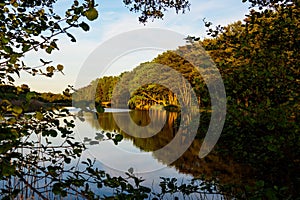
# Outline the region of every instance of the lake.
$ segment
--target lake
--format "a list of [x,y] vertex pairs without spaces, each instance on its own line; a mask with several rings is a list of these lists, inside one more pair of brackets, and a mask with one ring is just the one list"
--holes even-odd
[[[85,165],[78,164],[82,161],[89,159],[96,161],[94,167],[104,171],[112,176],[119,176],[126,177],[126,172],[132,172],[136,177],[140,177],[144,179],[141,185],[151,188],[152,191],[159,193],[160,189],[161,177],[170,178],[176,178],[178,185],[188,183],[195,178],[199,178],[200,184],[204,189],[186,197],[178,193],[165,195],[163,199],[174,199],[175,196],[181,199],[230,199],[231,194],[224,196],[219,194],[219,186],[234,184],[241,185],[246,182],[248,183],[252,181],[249,175],[249,169],[235,162],[228,156],[224,157],[213,151],[204,158],[199,158],[199,153],[206,131],[205,124],[201,124],[198,130],[196,137],[189,143],[190,138],[185,131],[180,131],[182,126],[182,122],[180,113],[161,110],[140,111],[136,110],[120,109],[113,109],[107,108],[104,113],[85,112],[81,118],[76,117],[73,136],[75,140],[85,143],[87,148],[82,154],[79,160],[75,159],[69,164],[65,163],[66,170],[75,166],[79,169],[85,169]],[[24,191],[20,194],[24,194],[37,198],[36,193],[20,184],[18,179],[11,179],[8,183],[12,186],[20,187]],[[95,186],[91,185],[91,189],[97,194],[101,196],[106,195],[110,196],[114,194],[114,190],[106,187],[99,189]],[[32,179],[33,183],[39,185],[41,190],[48,184],[51,189],[51,179],[43,178],[44,174],[40,174],[41,180]],[[32,134],[26,140],[39,141],[39,145],[46,144],[45,138],[41,137],[41,134]],[[111,139],[107,139],[107,134],[111,135],[120,134],[124,138],[116,145]],[[60,136],[51,138],[51,145],[58,146],[65,141]],[[213,180],[213,190],[208,190],[201,180]],[[68,110],[75,115],[78,113],[79,109],[71,107]],[[25,155],[30,154],[30,149],[23,149],[18,149]],[[7,181],[0,181],[0,189],[6,188]],[[50,193],[47,193],[47,198],[51,199],[56,198],[60,198]],[[183,147],[187,144],[190,146],[182,152]],[[48,162],[43,162],[43,167],[51,164]],[[174,155],[178,155],[177,159],[169,159]],[[66,118],[72,120],[75,119],[71,116]],[[67,177],[67,174],[62,174],[61,177]],[[234,195],[236,191],[229,192]],[[201,117],[206,116],[202,112]],[[66,119],[65,117],[60,119],[62,121]],[[25,179],[31,180],[29,176]],[[72,196],[68,196],[67,199],[72,198]]]
[[[83,158],[89,158],[97,161],[97,166],[112,175],[117,176],[124,176],[129,169],[133,169],[135,175],[144,179],[143,185],[150,187],[159,192],[159,187],[160,177],[173,177],[178,179],[178,183],[184,183],[194,178],[200,177],[204,175],[208,178],[216,177],[220,183],[230,184],[231,183],[241,183],[241,180],[247,170],[241,166],[235,163],[229,158],[221,158],[213,151],[201,160],[198,155],[202,142],[201,137],[196,137],[186,151],[173,162],[169,163],[167,159],[156,154],[158,150],[163,148],[174,139],[178,130],[180,114],[176,112],[158,111],[160,110],[150,111],[144,111],[117,109],[111,109],[107,108],[104,113],[97,114],[93,113],[84,113],[84,120],[76,119],[75,138],[86,143],[88,149],[82,154]],[[117,133],[122,134],[124,139],[116,146],[112,140],[99,140],[104,137],[98,135],[105,135],[105,133]],[[137,130],[135,126],[129,124],[133,122],[147,132],[150,130],[158,131],[150,137],[137,136],[134,132]],[[213,199],[223,199],[224,197],[220,195],[209,195],[204,198]],[[117,118],[127,117],[130,116],[131,122],[127,120],[118,120]],[[181,148],[179,143],[171,149],[174,151]],[[76,112],[78,109],[69,108],[71,112]],[[184,137],[182,136],[180,142],[184,142]],[[93,145],[89,145],[90,141],[94,141]],[[162,127],[156,128],[155,124]],[[151,123],[154,125],[149,127]],[[194,197],[199,199],[199,197],[195,196]]]

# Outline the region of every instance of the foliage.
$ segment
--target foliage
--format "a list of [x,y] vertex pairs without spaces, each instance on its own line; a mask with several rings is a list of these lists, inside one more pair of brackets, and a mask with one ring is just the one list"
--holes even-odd
[[[179,107],[181,106],[178,101],[178,97],[174,93],[179,85],[185,85],[183,78],[185,78],[194,90],[198,97],[198,101],[201,107],[209,107],[210,105],[207,87],[199,73],[190,62],[180,56],[183,53],[188,59],[192,59],[198,61],[201,54],[201,47],[199,44],[197,47],[192,49],[188,46],[184,46],[175,51],[167,51],[158,56],[150,62],[142,63],[131,71],[123,73],[119,76],[115,77],[105,77],[92,81],[88,86],[79,89],[76,93],[79,97],[84,97],[84,99],[90,102],[96,101],[97,102],[111,101],[114,94],[115,98],[123,96],[127,93],[130,97],[129,101],[125,102],[125,106],[132,109],[147,110],[154,105],[162,105],[166,108],[174,106],[175,107]],[[175,76],[172,70],[176,70],[182,77]],[[156,80],[163,80],[161,85],[155,84]],[[171,87],[167,88],[170,83],[178,83],[173,85],[173,92]],[[176,91],[181,94],[186,94],[187,91]],[[146,76],[148,84],[143,85]],[[187,90],[187,86],[182,88]],[[127,87],[127,91],[123,89]],[[95,97],[91,95],[95,93]]]
[[[76,38],[71,34],[71,30],[79,28],[86,32],[90,29],[86,21],[93,21],[99,16],[94,0],[72,1],[70,7],[62,14],[58,14],[55,9],[56,0],[39,0],[35,1],[29,0],[20,1],[16,0],[2,0],[0,4],[0,79],[1,89],[0,96],[1,100],[0,105],[0,164],[1,198],[35,198],[46,199],[54,196],[79,195],[88,199],[94,198],[95,194],[89,188],[89,177],[93,176],[98,178],[98,188],[102,183],[108,187],[115,188],[122,185],[122,191],[137,197],[143,196],[146,190],[139,186],[137,191],[123,178],[111,178],[108,174],[92,169],[90,160],[82,163],[88,166],[83,170],[74,167],[66,168],[68,164],[74,162],[78,159],[85,148],[84,144],[74,141],[73,135],[74,121],[68,121],[64,118],[72,115],[66,110],[55,109],[47,110],[42,104],[30,109],[32,102],[46,101],[51,103],[65,101],[65,94],[69,95],[69,90],[65,91],[64,96],[45,93],[39,94],[35,92],[31,92],[28,86],[14,87],[15,77],[20,77],[22,72],[28,73],[34,76],[39,75],[52,77],[56,71],[62,73],[64,66],[60,64],[52,64],[52,61],[40,59],[41,64],[37,66],[29,66],[22,60],[29,51],[44,51],[49,54],[58,49],[58,41],[61,35],[67,36],[72,42],[76,42]],[[116,143],[123,139],[117,135],[110,138]],[[103,175],[108,178],[100,179]],[[51,190],[50,197],[46,196]],[[157,15],[153,13],[148,17]],[[151,4],[148,1],[145,5]],[[164,7],[173,7],[167,5]]]
[[171,8],[175,9],[176,13],[180,12],[181,10],[183,14],[187,9],[189,9],[190,4],[188,0],[182,0],[178,1],[170,0],[167,1],[161,0],[148,1],[148,0],[143,1],[137,0],[123,0],[124,4],[128,7],[131,12],[141,12],[141,16],[139,17],[139,21],[143,23],[145,23],[150,19],[162,19],[164,15],[164,13],[167,9]]
[[[256,171],[256,176],[264,181],[261,190],[260,197],[270,198],[270,193],[279,199],[284,197],[297,196],[299,184],[299,177],[295,176],[299,163],[298,159],[300,154],[299,149],[299,118],[300,109],[299,100],[300,90],[299,53],[299,7],[295,5],[284,6],[280,4],[259,12],[252,10],[244,23],[237,22],[224,28],[222,33],[215,38],[205,40],[201,43],[209,52],[221,72],[226,87],[228,115],[222,135],[219,149],[233,156],[241,162],[250,164]],[[253,195],[252,190],[256,191],[257,187],[253,186],[248,195]],[[285,188],[287,189],[278,191],[273,188]]]
[[[299,1],[271,1],[249,0],[254,8],[257,5],[262,7],[261,11],[251,11],[244,23],[239,22],[220,29],[218,32],[210,31],[216,38],[193,43],[189,45],[202,45],[207,49],[221,71],[228,96],[228,116],[219,149],[233,155],[237,161],[248,163],[256,170],[255,174],[257,181],[255,185],[247,185],[244,192],[238,197],[245,198],[262,198],[277,199],[298,197],[299,179],[298,175],[299,155],[299,54]],[[227,191],[214,180],[203,185],[192,180],[190,184],[178,186],[175,179],[163,178],[161,184],[162,193],[156,194],[148,188],[141,185],[143,180],[135,176],[130,169],[127,178],[113,177],[94,167],[94,162],[88,159],[75,167],[72,163],[80,162],[78,159],[85,148],[84,144],[74,141],[73,133],[74,121],[67,121],[64,117],[70,116],[69,110],[46,110],[42,107],[35,109],[33,113],[28,113],[28,108],[35,95],[24,85],[20,87],[5,86],[1,88],[0,119],[0,177],[3,188],[1,188],[1,198],[23,198],[32,197],[47,199],[47,194],[60,196],[75,195],[88,199],[101,198],[92,188],[93,184],[98,188],[114,188],[114,198],[125,199],[138,199],[147,198],[152,194],[154,199],[161,198],[164,194],[180,192],[184,194],[192,193],[204,189],[210,192],[211,188],[216,186]],[[86,20],[94,20],[98,17],[95,2],[91,0],[79,1],[75,0],[62,16],[56,13],[54,9],[55,0],[46,1],[42,0],[32,1],[2,0],[0,6],[0,83],[13,85],[15,76],[20,76],[22,71],[35,75],[53,76],[55,72],[62,72],[64,67],[60,64],[51,65],[52,61],[46,61],[41,58],[41,66],[29,66],[21,60],[29,51],[44,51],[49,54],[59,49],[57,43],[59,35],[66,35],[73,43],[77,39],[70,33],[71,29],[81,28],[84,32],[90,30]],[[149,19],[162,18],[166,8],[173,8],[178,12],[189,8],[189,1],[159,1],[123,1],[130,11],[143,12],[139,20],[144,23]],[[198,74],[189,71],[187,62],[177,57],[171,52],[166,52],[155,60],[154,64],[181,64],[180,72],[187,77],[197,92],[206,98],[207,92],[201,79],[197,78]],[[108,92],[97,99],[98,103],[110,99],[111,90],[118,79],[108,77],[99,84],[97,93]],[[151,84],[141,88],[137,95],[151,91]],[[116,143],[122,140],[121,136],[105,134]],[[177,50],[189,52],[191,60],[194,56],[188,45]],[[25,100],[19,105],[12,101],[18,94]],[[169,91],[159,88],[168,96]]]
[[267,1],[263,0],[242,0],[242,2],[247,2],[251,3],[251,7],[259,7],[260,10],[262,10],[262,9],[267,7],[268,8],[273,7],[271,6],[277,5],[279,4],[284,6],[291,5],[297,3],[297,0],[271,0]]
[[[1,92],[0,127],[1,131],[0,160],[1,165],[0,172],[0,177],[4,187],[1,188],[1,198],[10,197],[18,197],[19,193],[23,194],[25,188],[27,188],[40,198],[45,199],[43,194],[52,186],[55,194],[55,182],[59,182],[57,178],[64,169],[64,164],[69,163],[74,159],[79,157],[84,148],[84,145],[74,141],[71,130],[74,126],[73,121],[69,122],[60,118],[70,115],[67,110],[51,110],[47,111],[43,107],[35,108],[33,114],[28,113],[30,104],[38,93],[30,92],[29,86],[13,87],[14,75],[20,76],[20,72],[24,71],[33,75],[43,75],[51,77],[56,71],[60,72],[63,70],[63,66],[59,64],[55,67],[50,65],[51,61],[45,61],[41,58],[41,66],[29,67],[21,60],[27,52],[43,50],[50,54],[54,50],[58,50],[57,41],[57,35],[66,35],[71,38],[71,41],[76,42],[75,38],[69,33],[69,29],[81,27],[84,31],[88,30],[88,26],[84,21],[84,17],[91,18],[86,16],[91,10],[95,9],[93,1],[86,1],[81,4],[77,1],[74,1],[72,6],[66,11],[64,16],[60,16],[53,10],[53,4],[57,1],[1,1],[0,6],[0,16],[1,20],[0,25],[0,71],[1,69],[0,78],[1,84],[12,84],[5,86],[1,85]],[[61,142],[54,144],[52,140],[57,137],[61,138]],[[45,180],[45,184],[39,187],[42,178]],[[15,185],[10,180],[17,180],[19,183]]]
[[45,92],[41,93],[38,93],[37,96],[38,99],[43,102],[50,103],[54,103],[67,106],[67,105],[70,106],[72,98],[69,96],[64,95],[66,94],[56,94],[49,92]]
[[[132,71],[123,75],[122,80],[125,84],[134,88],[134,84],[140,84],[136,81],[145,76],[151,78],[155,63],[163,64],[177,70],[187,78],[201,99],[209,99],[207,90],[203,81],[199,75],[193,71],[190,63],[178,56],[182,52],[190,59],[197,61],[193,56],[197,54],[189,49],[195,49],[199,51],[198,45],[204,46],[218,67],[222,76],[226,90],[228,106],[226,123],[217,150],[224,155],[232,155],[237,162],[251,166],[256,180],[255,184],[227,186],[230,189],[239,187],[241,193],[234,192],[236,197],[253,199],[257,198],[276,199],[289,198],[293,199],[299,196],[297,189],[300,185],[297,173],[300,153],[298,149],[300,145],[299,136],[299,113],[300,108],[299,101],[300,82],[299,61],[299,8],[296,3],[287,5],[283,4],[268,4],[269,8],[261,11],[251,10],[244,22],[240,21],[224,27],[219,27],[218,31],[208,30],[211,34],[214,38],[197,41],[193,37],[189,44],[173,52],[169,51],[162,54],[149,63],[143,63]],[[148,84],[141,87],[131,94],[131,104],[153,100],[158,101],[167,98],[168,90],[159,85]],[[204,106],[209,106],[209,102],[202,101]],[[207,23],[208,29],[210,29],[211,24]],[[172,80],[172,76],[164,79]],[[227,187],[223,185],[218,188]]]
[[[2,73],[0,75],[1,83],[13,83],[14,81],[13,74],[20,76],[20,71],[25,71],[33,75],[40,74],[51,77],[55,71],[63,71],[63,66],[59,64],[55,67],[50,65],[51,61],[45,61],[41,58],[41,66],[33,67],[28,66],[21,60],[27,52],[43,50],[49,54],[54,50],[58,50],[57,42],[58,40],[57,35],[64,35],[69,36],[72,42],[76,41],[75,37],[69,33],[69,29],[80,27],[84,30],[88,30],[88,26],[84,21],[83,17],[90,12],[90,9],[95,9],[93,1],[86,1],[82,4],[75,0],[70,8],[66,10],[65,15],[63,16],[58,15],[53,8],[55,1],[46,1],[42,0],[38,1],[14,1],[1,1],[0,6],[0,20],[1,18],[0,27],[1,31],[0,34],[1,42],[0,49],[1,69]],[[41,69],[42,66],[47,66],[46,70]]]
[[91,81],[89,85],[82,88],[76,90],[75,94],[74,101],[84,101],[100,103],[101,105],[101,102],[109,102],[111,99],[113,90],[115,86],[119,79],[119,77],[109,76],[104,76],[106,77],[99,78],[95,80]]
[[[47,93],[40,93],[32,91],[30,91],[30,89],[27,85],[23,84],[23,85],[15,87],[16,86],[8,85],[0,85],[0,103],[3,103],[8,101],[10,102],[12,106],[16,106],[23,107],[23,108],[25,112],[29,112],[36,111],[42,109],[50,109],[54,106],[56,105],[63,106],[71,105],[71,97],[63,94],[54,94],[49,92]],[[27,104],[25,107],[23,106]]]

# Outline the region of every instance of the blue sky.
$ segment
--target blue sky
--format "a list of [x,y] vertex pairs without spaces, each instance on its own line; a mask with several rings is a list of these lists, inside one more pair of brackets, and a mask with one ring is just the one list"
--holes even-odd
[[[40,64],[38,59],[53,60],[53,65],[62,64],[65,66],[64,75],[57,73],[54,77],[50,78],[36,76],[32,77],[24,73],[22,74],[20,79],[17,79],[16,84],[19,85],[24,83],[29,85],[31,89],[39,92],[48,91],[59,93],[63,91],[68,85],[74,85],[79,74],[80,69],[85,61],[91,53],[95,49],[104,42],[113,37],[124,32],[144,28],[161,28],[171,30],[187,36],[188,35],[200,36],[201,38],[206,37],[204,25],[201,19],[205,18],[215,25],[225,25],[244,18],[245,14],[247,14],[249,5],[236,0],[208,0],[204,1],[198,0],[191,0],[191,10],[183,14],[176,14],[172,9],[166,12],[163,20],[159,20],[151,21],[144,25],[138,22],[138,14],[129,12],[121,0],[115,0],[103,1],[95,0],[99,4],[98,9],[100,15],[98,19],[90,23],[91,28],[89,32],[85,32],[81,30],[76,30],[72,31],[78,42],[73,43],[66,37],[61,38],[59,42],[59,51],[54,52],[50,55],[40,52],[35,52],[31,53],[25,57],[25,61],[29,64],[35,66]],[[140,62],[144,62],[153,58],[160,52],[150,51],[142,55],[127,58],[128,63],[123,63],[128,67],[125,69],[116,67],[109,71],[107,75],[115,75],[119,74],[123,71],[132,69]],[[58,1],[57,10],[62,11],[66,5],[65,0]]]

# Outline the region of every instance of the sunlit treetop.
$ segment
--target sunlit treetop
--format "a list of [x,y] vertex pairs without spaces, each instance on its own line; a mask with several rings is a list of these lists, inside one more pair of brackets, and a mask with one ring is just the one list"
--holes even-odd
[[295,4],[299,4],[298,0],[242,0],[242,2],[247,2],[251,3],[251,7],[260,7],[258,8],[263,9],[265,7],[270,7],[277,4],[277,5],[280,4],[285,6],[288,5]]
[[[94,0],[83,0],[85,1],[72,0],[70,7],[65,9],[65,12],[61,14],[57,13],[54,7],[56,0],[0,0],[0,72],[0,83],[14,83],[13,73],[19,76],[20,71],[25,71],[33,75],[41,74],[51,77],[56,71],[61,72],[63,68],[59,65],[52,66],[50,61],[41,59],[41,66],[28,66],[22,62],[22,58],[28,51],[37,51],[41,50],[50,54],[55,50],[59,49],[57,43],[58,39],[57,35],[66,35],[72,42],[76,42],[76,38],[70,33],[70,30],[78,28],[88,32],[90,28],[87,22],[97,19],[99,15],[97,9],[97,5]],[[130,12],[136,12],[140,14],[138,21],[144,23],[156,19],[163,19],[164,12],[168,10],[175,10],[176,13],[183,13],[189,10],[191,5],[189,0],[123,0],[123,4],[128,7]],[[272,0],[268,1],[264,0],[243,0],[241,1],[251,3],[253,7],[271,7],[277,4],[286,6],[291,4],[298,5],[298,0]]]

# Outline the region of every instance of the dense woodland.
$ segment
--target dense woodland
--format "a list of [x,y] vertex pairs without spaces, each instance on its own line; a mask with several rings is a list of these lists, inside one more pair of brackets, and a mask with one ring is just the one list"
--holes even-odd
[[[299,52],[300,44],[299,1],[283,0],[242,0],[251,3],[253,8],[244,20],[223,27],[219,26],[213,27],[210,22],[204,21],[209,38],[188,37],[186,46],[179,47],[174,51],[167,51],[148,63],[142,63],[131,72],[126,72],[117,77],[104,77],[93,81],[91,85],[76,91],[85,95],[84,101],[88,100],[97,106],[101,103],[110,101],[115,87],[117,95],[126,96],[130,99],[124,103],[132,108],[146,110],[152,105],[173,106],[177,108],[179,118],[182,107],[170,89],[157,84],[146,84],[133,91],[140,82],[133,77],[154,78],[152,74],[161,66],[166,65],[182,74],[195,91],[202,115],[201,120],[204,125],[208,124],[210,117],[210,98],[202,76],[192,69],[191,61],[198,64],[200,69],[207,69],[207,60],[199,60],[204,48],[218,67],[225,85],[227,100],[227,111],[226,120],[222,134],[213,153],[221,157],[231,157],[237,165],[247,166],[251,172],[252,182],[224,184],[215,179],[207,180],[204,175],[188,183],[182,183],[173,178],[162,178],[160,185],[162,191],[156,192],[142,185],[143,180],[129,170],[125,177],[115,177],[95,167],[93,161],[88,159],[81,162],[82,168],[73,167],[65,168],[71,163],[79,159],[86,146],[73,138],[74,120],[59,120],[63,117],[71,116],[68,110],[59,108],[51,110],[41,107],[30,114],[27,113],[31,101],[58,103],[69,101],[68,97],[46,93],[40,94],[33,92],[26,85],[14,87],[14,76],[20,76],[21,72],[51,77],[57,72],[61,72],[64,68],[61,64],[55,65],[49,61],[40,60],[41,66],[28,66],[21,60],[28,52],[41,50],[49,53],[58,49],[56,35],[64,35],[73,42],[77,40],[68,30],[79,28],[85,31],[89,31],[89,26],[85,21],[95,20],[98,16],[95,2],[91,0],[79,1],[74,0],[62,17],[53,10],[54,0],[0,1],[0,84],[0,96],[1,100],[0,113],[0,167],[1,191],[0,198],[9,199],[39,198],[40,199],[59,198],[67,196],[86,199],[106,198],[98,192],[108,188],[113,189],[112,199],[144,199],[150,196],[154,199],[161,199],[168,193],[175,196],[178,192],[187,195],[206,191],[211,192],[216,186],[219,193],[234,199],[299,199],[300,179],[299,175],[300,153],[300,111],[299,97],[300,85],[300,67]],[[186,11],[189,7],[189,1],[136,1],[122,1],[130,11],[140,13],[139,21],[145,23],[150,19],[162,19],[165,9],[173,9],[177,12]],[[108,132],[106,136],[117,144],[123,137]],[[161,73],[162,79],[184,84],[183,80],[172,77],[166,77]],[[128,83],[128,91],[118,90],[119,79],[123,85]],[[59,138],[60,144],[55,145],[50,141],[54,138]],[[136,139],[135,143],[142,146],[144,142]],[[208,158],[200,162],[211,162]],[[207,126],[200,126],[202,132]],[[189,97],[185,97],[185,102],[189,102]],[[201,141],[202,137],[198,134],[197,138]],[[178,165],[179,159],[172,164]],[[38,185],[41,180],[44,184]],[[178,56],[184,54],[185,58]],[[44,142],[41,146],[41,138]]]
[[[16,86],[8,85],[0,85],[0,105],[3,105],[10,106],[12,110],[13,108],[18,109],[24,109],[24,112],[28,112],[37,111],[43,109],[49,109],[56,105],[63,106],[71,106],[72,104],[72,99],[70,95],[60,94],[56,94],[49,92],[45,92],[41,93],[33,91],[30,91],[30,89],[28,85],[24,84],[23,85],[15,87]],[[23,106],[26,104],[25,108]]]
[[[93,100],[98,103],[111,101],[113,96],[123,95],[126,93],[130,94],[130,98],[126,105],[132,109],[145,110],[149,110],[150,107],[156,105],[161,105],[165,107],[171,106],[180,107],[177,97],[172,91],[171,88],[167,88],[166,86],[155,83],[155,80],[163,80],[167,85],[171,83],[176,87],[180,84],[185,84],[183,78],[185,78],[193,88],[199,98],[198,101],[202,108],[207,107],[209,104],[208,92],[206,86],[199,73],[192,64],[179,56],[176,52],[171,51],[167,51],[150,62],[142,63],[131,71],[129,72],[123,72],[120,76],[114,77],[104,77],[93,81],[87,86],[76,91],[76,95],[83,98],[82,100],[92,101]],[[176,70],[183,77],[173,76],[171,72],[172,69]],[[180,47],[180,51],[189,53],[189,46]],[[138,87],[143,83],[143,79],[147,79],[148,84]],[[199,45],[197,53],[203,49]],[[168,67],[161,68],[166,65]],[[181,91],[179,92],[183,93],[186,91]],[[203,97],[200,101],[200,96]]]
[[[250,15],[242,21],[239,21],[222,28],[210,29],[211,24],[207,23],[209,33],[217,34],[215,37],[198,41],[195,37],[188,41],[188,45],[180,47],[174,51],[167,51],[156,57],[153,61],[141,64],[132,71],[123,73],[120,77],[106,77],[98,79],[79,91],[88,95],[88,89],[96,88],[96,99],[109,102],[112,95],[112,89],[117,89],[116,93],[126,92],[130,94],[130,100],[126,103],[130,108],[139,109],[147,109],[156,103],[164,106],[173,105],[180,107],[176,98],[169,89],[157,84],[147,84],[131,92],[129,88],[136,88],[142,77],[151,80],[156,74],[158,64],[165,65],[180,72],[191,84],[197,96],[201,108],[210,109],[209,93],[201,76],[194,68],[189,61],[178,56],[184,54],[189,59],[193,59],[198,63],[202,45],[209,54],[219,69],[225,85],[227,98],[227,114],[225,126],[217,150],[224,155],[232,156],[239,162],[250,166],[254,171],[254,176],[257,180],[257,185],[246,186],[247,195],[255,194],[256,199],[263,196],[269,199],[295,197],[299,195],[300,179],[298,174],[300,153],[298,149],[300,144],[299,130],[300,118],[300,105],[299,101],[300,89],[300,62],[299,58],[300,44],[300,28],[299,23],[300,9],[296,6],[276,6],[271,10],[266,10],[262,12],[251,11]],[[159,78],[180,84],[182,80],[174,80],[174,77],[168,77],[168,72],[163,72]],[[120,89],[116,86],[118,78],[122,81]],[[107,93],[101,92],[104,87],[109,88]],[[205,62],[198,64],[205,66]],[[101,82],[97,88],[97,81]],[[209,120],[208,116],[203,120]]]

